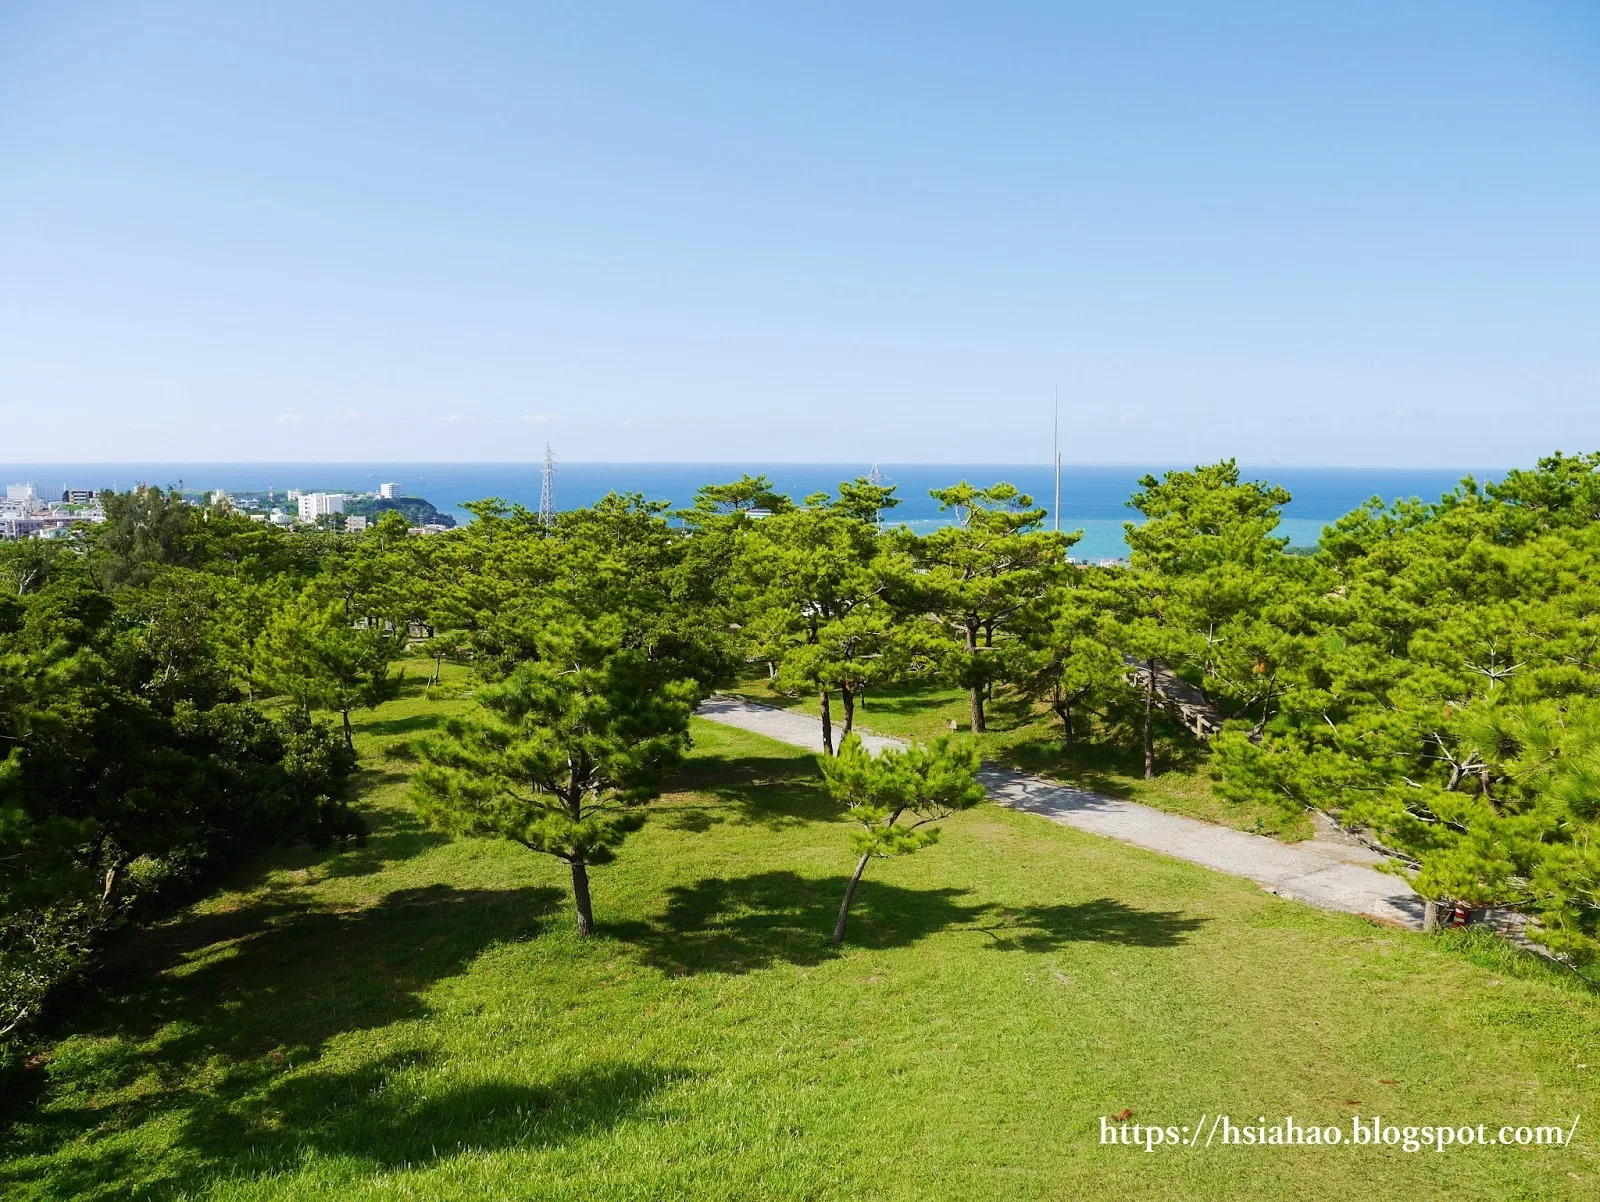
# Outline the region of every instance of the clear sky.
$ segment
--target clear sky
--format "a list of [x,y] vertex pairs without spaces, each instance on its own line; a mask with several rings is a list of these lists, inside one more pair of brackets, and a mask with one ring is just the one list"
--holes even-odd
[[1059,385],[1068,462],[1195,461],[1230,454],[1252,463],[1496,466],[1600,445],[1600,5],[1591,0],[1294,3],[792,4],[271,3],[0,2],[0,460],[535,459],[548,439],[566,460],[1039,461],[1047,459],[1052,389]]

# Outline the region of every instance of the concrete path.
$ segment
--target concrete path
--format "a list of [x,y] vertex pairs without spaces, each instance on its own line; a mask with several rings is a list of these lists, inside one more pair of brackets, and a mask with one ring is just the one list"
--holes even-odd
[[[1360,914],[1384,923],[1422,929],[1422,901],[1403,879],[1373,869],[1382,856],[1319,824],[1318,838],[1290,845],[1007,769],[987,765],[979,776],[993,801],[1078,829],[1105,836],[1254,881],[1272,893],[1326,909]],[[718,695],[702,704],[699,717],[821,752],[820,719]],[[859,732],[870,750],[905,745],[899,740]]]

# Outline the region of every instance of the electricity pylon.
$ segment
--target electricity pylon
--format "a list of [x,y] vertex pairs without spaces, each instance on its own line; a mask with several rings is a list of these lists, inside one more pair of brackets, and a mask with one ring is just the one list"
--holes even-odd
[[542,524],[547,527],[554,527],[556,520],[555,493],[555,460],[551,446],[547,442],[543,464],[539,513]]

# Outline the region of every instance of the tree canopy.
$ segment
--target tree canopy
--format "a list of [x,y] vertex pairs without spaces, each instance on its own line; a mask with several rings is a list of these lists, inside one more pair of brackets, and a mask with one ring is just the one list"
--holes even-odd
[[[1293,554],[1278,529],[1287,491],[1243,476],[1232,460],[1142,478],[1130,500],[1127,566],[1089,567],[1068,559],[1077,536],[1044,529],[1044,510],[1009,482],[931,490],[947,521],[924,534],[894,523],[897,489],[864,476],[795,502],[760,475],[703,487],[687,510],[619,493],[553,521],[492,497],[468,504],[472,522],[440,534],[415,534],[399,512],[382,512],[365,532],[283,530],[152,488],[105,497],[106,521],[81,538],[0,543],[0,1042],[24,1028],[116,925],[160,914],[251,850],[286,840],[334,843],[362,837],[347,785],[356,767],[352,714],[403,689],[410,656],[436,686],[444,661],[462,665],[471,710],[417,748],[416,797],[431,822],[450,833],[508,839],[569,864],[580,933],[594,929],[589,870],[619,854],[689,746],[689,714],[712,691],[759,672],[777,693],[815,699],[826,733],[823,779],[856,830],[857,867],[840,912],[839,940],[865,863],[925,846],[943,817],[977,799],[976,758],[992,713],[1056,724],[1064,772],[1095,749],[1142,758],[1148,776],[1177,759],[1217,776],[1226,798],[1324,814],[1392,853],[1390,864],[1437,907],[1517,909],[1540,945],[1581,967],[1600,954],[1600,454],[1555,454],[1487,485],[1470,478],[1438,500],[1376,498],[1328,526],[1314,552]],[[868,757],[854,733],[863,697],[913,684],[966,692],[967,740]]]
[[641,649],[630,647],[622,619],[616,615],[594,620],[550,612],[541,626],[533,657],[518,664],[498,683],[478,691],[475,715],[450,720],[443,735],[424,741],[414,783],[423,816],[452,833],[501,837],[569,863],[579,935],[594,931],[588,867],[609,862],[628,833],[643,825],[643,804],[654,797],[688,745],[688,717],[704,693],[694,679],[658,680]]
[[1277,706],[1260,731],[1230,730],[1219,741],[1218,760],[1228,792],[1326,812],[1348,825],[1365,828],[1409,859],[1411,880],[1429,898],[1476,907],[1510,905],[1534,915],[1544,944],[1583,962],[1600,950],[1597,886],[1592,772],[1594,700],[1600,693],[1600,525],[1596,524],[1598,458],[1555,455],[1486,489],[1470,479],[1438,502],[1370,503],[1330,527],[1305,579],[1292,628],[1302,653],[1278,667]]

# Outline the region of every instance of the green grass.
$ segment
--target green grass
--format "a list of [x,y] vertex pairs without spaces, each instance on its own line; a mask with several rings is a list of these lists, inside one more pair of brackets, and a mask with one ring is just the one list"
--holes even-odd
[[[1311,837],[1314,829],[1308,816],[1265,804],[1232,802],[1216,791],[1203,748],[1188,733],[1160,723],[1158,741],[1158,774],[1154,780],[1143,780],[1142,750],[1081,741],[1070,753],[1062,749],[1059,719],[1025,699],[1003,694],[986,706],[988,731],[972,736],[967,694],[961,689],[913,684],[875,690],[857,710],[856,724],[873,733],[924,741],[950,732],[949,723],[955,720],[963,738],[976,738],[983,758],[1185,816],[1294,842]],[[791,698],[775,692],[765,674],[753,674],[728,692],[761,703],[816,716],[819,701],[814,697]],[[832,715],[836,728],[843,718],[835,697]]]
[[563,866],[503,842],[445,839],[418,828],[405,797],[405,760],[385,754],[463,701],[428,702],[415,692],[362,722],[365,802],[378,828],[367,847],[327,856],[292,850],[243,866],[228,890],[119,946],[94,996],[79,1000],[10,1103],[0,1189],[8,1197],[74,1199],[956,1199],[1593,1199],[1600,1191],[1596,1114],[1583,1120],[1574,1149],[1474,1149],[1411,1156],[1392,1149],[1141,1150],[1099,1145],[1099,1118],[1130,1108],[1135,1123],[1183,1124],[1217,1111],[1348,1125],[1352,1112],[1407,1123],[1567,1122],[1600,1100],[1600,1000],[1536,962],[1326,914],[1274,898],[1243,882],[989,805],[956,817],[936,847],[869,868],[844,951],[825,942],[849,866],[848,828],[833,815],[807,756],[761,738],[698,722],[693,760],[616,863],[593,873],[600,936],[575,939]]

